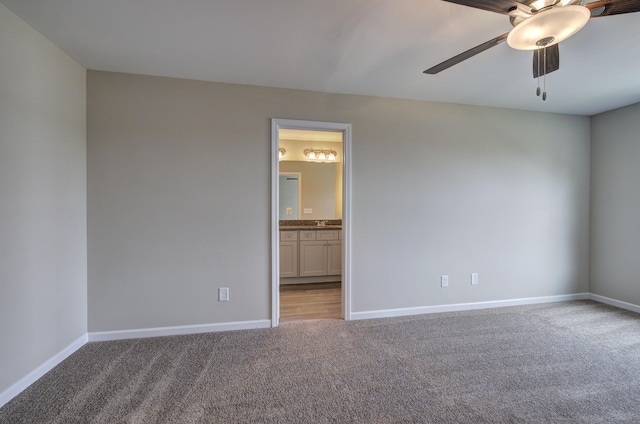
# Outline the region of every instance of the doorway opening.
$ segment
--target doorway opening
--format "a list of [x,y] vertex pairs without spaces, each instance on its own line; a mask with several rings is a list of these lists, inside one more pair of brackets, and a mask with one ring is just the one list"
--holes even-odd
[[341,318],[349,321],[351,313],[350,258],[351,125],[342,123],[272,119],[272,223],[272,326],[277,326],[280,321],[323,318]]

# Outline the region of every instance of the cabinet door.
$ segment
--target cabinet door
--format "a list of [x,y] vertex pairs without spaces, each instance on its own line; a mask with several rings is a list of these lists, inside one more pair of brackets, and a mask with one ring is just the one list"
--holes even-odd
[[300,265],[299,275],[302,277],[313,276],[320,276],[327,275],[327,241],[300,241],[299,259]]
[[293,277],[298,277],[298,241],[280,241],[280,278]]
[[342,241],[338,240],[328,241],[328,255],[327,253],[328,261],[328,275],[341,275],[342,269]]

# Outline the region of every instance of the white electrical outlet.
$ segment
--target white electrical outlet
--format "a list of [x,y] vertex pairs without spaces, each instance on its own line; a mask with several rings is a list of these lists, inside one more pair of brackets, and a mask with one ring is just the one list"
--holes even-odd
[[478,273],[472,273],[471,276],[471,284],[474,285],[478,285],[479,283],[479,278]]
[[448,287],[449,279],[448,280],[448,275],[442,275],[441,278],[441,287]]
[[226,302],[229,301],[229,288],[225,287],[221,288],[219,288],[219,292],[218,301],[222,302]]

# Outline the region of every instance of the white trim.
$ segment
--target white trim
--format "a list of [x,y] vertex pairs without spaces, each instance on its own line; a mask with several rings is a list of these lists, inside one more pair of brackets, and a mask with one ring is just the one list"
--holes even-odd
[[591,300],[628,310],[638,313],[640,313],[640,305],[637,305],[622,301],[591,293],[590,292],[589,297]]
[[352,263],[351,249],[352,243],[351,223],[352,205],[352,129],[351,125],[347,125],[343,131],[343,203],[342,207],[343,221],[342,232],[343,248],[342,277],[343,275],[342,288],[342,316],[344,320],[348,321],[352,320],[352,292],[351,288],[352,274],[351,275]]
[[48,372],[83,346],[88,342],[88,335],[85,333],[59,352],[47,360],[24,377],[1,393],[0,394],[0,408]]
[[352,133],[351,124],[341,123],[282,119],[272,118],[271,123],[271,237],[272,264],[271,268],[272,294],[272,310],[271,327],[277,327],[279,322],[279,236],[278,186],[279,164],[278,156],[279,138],[279,128],[324,131],[341,131],[343,135],[343,199],[342,222],[343,255],[342,292],[342,317],[346,320],[352,319],[351,306],[351,183],[351,153]]
[[93,342],[118,340],[181,335],[214,332],[241,330],[264,328],[269,328],[271,324],[270,320],[257,320],[253,321],[232,322],[181,326],[163,327],[115,331],[93,332],[88,333],[88,341]]
[[443,305],[404,308],[359,312],[353,312],[351,316],[353,320],[393,317],[414,315],[436,313],[473,310],[512,306],[517,306],[544,303],[578,300],[585,300],[590,298],[589,293],[574,294],[516,299],[492,301]]
[[279,158],[278,154],[279,148],[279,120],[273,119],[271,121],[271,258],[272,261],[271,272],[272,291],[271,296],[272,303],[271,320],[271,327],[277,327],[279,322],[280,303],[279,292],[279,277],[280,273],[279,268],[279,206],[278,202],[279,196]]

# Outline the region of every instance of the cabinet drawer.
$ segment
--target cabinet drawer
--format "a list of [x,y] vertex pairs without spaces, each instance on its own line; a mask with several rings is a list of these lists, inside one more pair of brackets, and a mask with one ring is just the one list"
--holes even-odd
[[319,240],[338,240],[339,238],[339,231],[337,230],[325,230],[323,231],[317,231],[317,234],[316,239]]
[[298,232],[296,231],[280,231],[280,240],[283,241],[296,241],[298,238]]
[[316,240],[316,231],[300,231],[300,240]]

